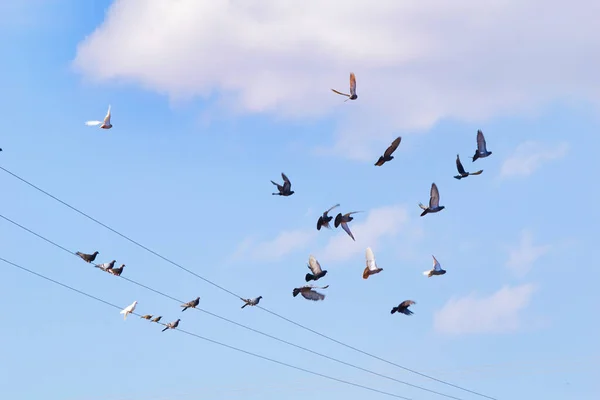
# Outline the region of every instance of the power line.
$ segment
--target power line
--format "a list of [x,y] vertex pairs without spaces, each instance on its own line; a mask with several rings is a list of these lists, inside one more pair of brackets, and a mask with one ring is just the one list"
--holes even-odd
[[[215,287],[235,297],[240,298],[240,296],[233,292],[190,270],[138,242],[114,229],[73,206],[5,168],[0,165],[0,169],[24,183],[58,202],[94,222],[132,243],[176,267],[181,269]],[[260,309],[272,315],[314,334],[357,352],[409,372],[445,385],[468,392],[475,395],[493,400],[498,400],[498,399],[434,377],[417,371],[385,359],[368,352],[342,342],[299,323],[261,306],[256,306]]]
[[[463,399],[407,382],[355,365],[327,355],[296,344],[269,334],[203,309],[197,307],[192,308],[214,317],[256,333],[285,344],[327,359],[371,374],[399,383],[448,398],[458,400],[463,400]],[[76,254],[65,247],[49,239],[5,216],[0,213],[1,218],[62,250],[75,257],[79,258]],[[123,279],[138,286],[181,304],[183,301],[165,293],[126,277],[119,275],[117,276]]]
[[[316,372],[274,359],[233,346],[178,328],[174,330],[194,337],[236,351],[274,363],[307,373],[330,380],[367,390],[388,396],[408,400],[412,400],[410,398],[383,391],[367,386]],[[0,257],[0,261],[34,275],[65,288],[114,308],[121,310],[121,307],[102,299],[45,276],[15,263]],[[138,316],[142,315],[134,312],[132,314]],[[167,325],[159,322],[159,324],[165,326]]]

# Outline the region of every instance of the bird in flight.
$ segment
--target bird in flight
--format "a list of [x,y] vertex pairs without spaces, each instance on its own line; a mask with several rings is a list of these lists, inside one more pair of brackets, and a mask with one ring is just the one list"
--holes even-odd
[[386,162],[388,162],[395,158],[392,155],[398,147],[401,141],[401,137],[397,137],[385,151],[383,156],[380,156],[378,160],[374,165],[377,166],[381,166]]
[[472,173],[468,172],[466,172],[461,162],[458,153],[457,156],[456,161],[456,165],[459,175],[453,177],[459,180],[463,178],[465,178],[471,175],[480,175],[483,171],[484,170],[480,170]]
[[436,184],[432,183],[430,191],[429,207],[425,207],[422,203],[419,203],[419,207],[424,210],[421,214],[421,217],[429,213],[436,213],[444,209],[446,206],[439,206],[439,192]]
[[325,296],[324,294],[318,292],[313,289],[326,289],[329,285],[323,286],[325,287],[320,287],[312,285],[305,285],[305,286],[298,288],[293,289],[293,296],[295,297],[300,293],[304,298],[308,300],[317,301],[324,300]]
[[79,252],[74,253],[85,261],[89,263],[93,262],[99,253],[100,252],[96,251],[92,254],[88,254],[77,251]]
[[103,121],[89,121],[85,122],[86,125],[91,126],[95,126],[100,125],[100,128],[105,129],[111,129],[113,126],[110,121],[111,117],[111,107],[109,104],[107,113]]
[[325,276],[327,274],[327,270],[322,270],[320,264],[316,258],[312,255],[309,256],[308,268],[311,270],[312,274],[308,273],[306,274],[305,278],[306,282],[308,282],[312,280],[316,281],[321,278]]
[[477,149],[472,159],[473,162],[480,158],[484,158],[489,156],[493,153],[492,152],[487,150],[485,137],[484,136],[482,131],[478,129],[477,134]]
[[380,272],[384,269],[378,268],[376,263],[374,254],[371,248],[369,246],[366,250],[366,266],[363,272],[363,279],[368,279],[369,276]]
[[251,299],[244,299],[242,298],[240,299],[246,303],[241,307],[242,309],[246,307],[247,306],[256,306],[262,298],[262,296],[258,296],[257,298]]
[[291,183],[288,177],[283,173],[281,173],[284,182],[283,186],[278,184],[275,182],[271,180],[272,184],[276,186],[278,190],[278,193],[272,193],[273,195],[288,196],[289,196],[295,193],[295,192],[291,190]]
[[428,277],[430,277],[436,275],[444,275],[446,272],[446,270],[442,269],[440,264],[435,257],[435,256],[432,255],[433,259],[433,268],[430,270],[424,271],[423,274]]
[[410,300],[405,300],[396,307],[393,307],[391,311],[391,315],[397,312],[402,313],[406,315],[412,315],[413,313],[412,311],[407,308],[413,304],[417,304],[414,301]]
[[354,212],[350,212],[343,215],[340,212],[336,217],[334,223],[335,228],[336,228],[341,225],[342,227],[349,236],[355,241],[355,239],[350,229],[347,224],[347,223],[352,221],[355,218],[351,217],[351,214],[363,212],[361,211],[356,211]]
[[344,96],[348,97],[344,102],[348,101],[349,100],[356,100],[358,96],[357,97],[356,90],[356,79],[355,74],[351,72],[350,75],[350,94],[347,94],[336,90],[334,89],[330,89],[335,93]]
[[330,229],[330,227],[329,223],[333,218],[332,216],[328,216],[328,212],[332,211],[335,208],[340,206],[340,204],[336,204],[326,211],[324,212],[322,216],[320,216],[317,222],[317,230],[320,230],[322,226],[323,227]]

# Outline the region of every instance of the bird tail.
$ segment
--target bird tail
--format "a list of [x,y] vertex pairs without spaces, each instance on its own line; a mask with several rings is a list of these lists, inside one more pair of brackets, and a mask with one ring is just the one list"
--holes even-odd
[[168,328],[169,330],[169,326],[167,326],[161,331],[163,332],[167,330]]
[[294,289],[293,290],[293,297],[295,297],[300,293],[300,289],[296,288]]
[[244,308],[249,304],[247,303],[245,303],[241,308],[243,309]]
[[425,209],[420,215],[421,217],[426,215],[429,211],[430,210]]
[[184,307],[182,310],[182,312],[188,309],[188,307]]
[[457,175],[455,176],[454,177],[454,178],[459,180],[463,178],[462,177],[461,175]]
[[470,175],[480,175],[483,171],[484,170],[480,170],[475,172],[470,173]]
[[308,282],[312,280],[316,280],[314,279],[314,275],[307,273],[305,277],[306,282]]
[[431,272],[429,269],[428,271],[424,271],[423,274],[424,275],[430,277],[431,277]]
[[96,126],[102,124],[102,121],[87,121],[86,120],[85,125],[90,126]]
[[391,314],[393,314],[397,312],[398,311],[398,307],[393,307],[391,311]]
[[368,279],[369,275],[370,275],[369,273],[369,269],[370,268],[366,267],[363,272],[363,276],[362,274],[363,279]]

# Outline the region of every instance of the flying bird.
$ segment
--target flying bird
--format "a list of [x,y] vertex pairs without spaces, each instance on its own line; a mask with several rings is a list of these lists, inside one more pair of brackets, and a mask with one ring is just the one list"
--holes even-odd
[[311,270],[312,274],[308,273],[305,276],[306,283],[312,280],[316,281],[321,278],[325,276],[327,274],[327,270],[322,270],[320,264],[313,255],[309,256],[308,268]]
[[320,230],[322,226],[323,227],[330,229],[330,227],[329,223],[333,218],[332,216],[328,216],[328,213],[334,209],[340,206],[340,204],[336,204],[326,211],[324,212],[322,216],[320,216],[317,222],[317,230]]
[[125,266],[125,264],[123,264],[118,268],[114,268],[108,269],[107,273],[108,272],[116,276],[120,276],[122,273]]
[[251,299],[244,299],[242,298],[240,299],[246,303],[241,307],[242,309],[246,307],[247,306],[256,306],[262,298],[262,296],[258,296],[257,298]]
[[349,236],[354,240],[356,240],[355,239],[347,224],[349,222],[353,220],[354,218],[350,216],[352,214],[362,212],[360,211],[356,211],[354,212],[350,212],[343,215],[340,212],[336,217],[334,223],[334,225],[336,228],[341,224],[342,227]]
[[444,275],[447,271],[442,269],[440,264],[435,257],[435,256],[432,255],[433,259],[433,267],[431,270],[425,271],[422,273],[428,277],[430,277],[436,275]]
[[181,319],[177,319],[176,321],[169,323],[167,323],[165,327],[162,331],[163,332],[167,330],[168,329],[174,329],[178,327],[180,320]]
[[88,254],[77,251],[79,252],[74,253],[85,261],[89,263],[93,262],[99,253],[100,252],[96,251],[92,254]]
[[85,122],[86,125],[91,126],[95,126],[100,125],[100,128],[104,129],[108,129],[112,128],[113,124],[112,126],[110,119],[111,119],[111,107],[109,104],[107,113],[103,121],[89,121]]
[[291,183],[288,177],[283,173],[281,173],[284,182],[282,186],[271,180],[272,184],[276,186],[277,186],[278,192],[279,193],[272,193],[273,195],[288,196],[289,196],[295,193],[295,192],[291,190]]
[[458,154],[457,153],[456,164],[456,165],[459,175],[456,175],[453,177],[459,180],[463,178],[465,178],[471,175],[480,175],[483,171],[484,170],[480,170],[472,173],[468,172],[466,172],[461,162]]
[[398,147],[401,141],[401,137],[397,137],[385,151],[383,156],[380,156],[378,160],[374,165],[377,166],[381,166],[386,162],[388,162],[395,158],[392,155]]
[[318,292],[313,289],[326,289],[329,285],[323,286],[325,287],[320,287],[312,285],[305,285],[305,286],[298,288],[293,289],[293,296],[295,297],[300,293],[305,299],[310,300],[317,301],[324,300],[325,296],[324,294]]
[[484,158],[489,156],[493,153],[492,152],[487,150],[485,137],[484,136],[481,130],[477,130],[477,149],[472,159],[473,162],[480,158]]
[[96,264],[95,267],[99,268],[106,272],[107,272],[114,267],[116,260],[112,260],[112,261],[108,263]]
[[152,315],[144,315],[139,318],[142,318],[148,320],[150,320],[152,317]]
[[348,94],[338,91],[334,89],[330,89],[335,93],[344,96],[348,97],[344,102],[348,101],[349,100],[356,100],[358,97],[356,93],[356,79],[355,74],[351,72],[350,75],[350,94]]
[[436,184],[432,183],[430,191],[429,207],[425,207],[422,203],[419,203],[419,207],[424,210],[421,214],[421,217],[429,213],[436,213],[444,209],[446,206],[439,206],[439,192]]
[[151,322],[159,322],[161,320],[162,316],[158,316],[151,320]]
[[378,268],[376,262],[374,254],[371,248],[369,246],[366,250],[366,266],[363,272],[363,279],[368,279],[369,276],[380,272],[384,269]]
[[197,297],[197,298],[191,301],[180,305],[181,307],[185,307],[182,310],[182,312],[189,308],[197,308],[195,307],[199,304],[200,298],[201,297]]
[[120,312],[120,314],[124,314],[124,320],[126,319],[128,314],[130,314],[135,310],[137,303],[137,301],[135,301],[130,305],[128,306]]
[[412,311],[407,308],[413,304],[417,304],[414,301],[410,300],[405,300],[396,307],[393,307],[391,311],[391,315],[397,312],[402,313],[406,315],[412,315],[413,313]]

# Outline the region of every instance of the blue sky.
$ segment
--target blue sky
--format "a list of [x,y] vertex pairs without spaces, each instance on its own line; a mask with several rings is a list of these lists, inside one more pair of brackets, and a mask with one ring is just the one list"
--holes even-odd
[[[597,83],[599,41],[591,2],[578,10],[563,10],[558,2],[545,2],[546,18],[524,23],[540,2],[484,5],[464,0],[452,7],[438,3],[400,7],[385,1],[377,11],[358,0],[342,13],[333,2],[307,2],[302,14],[285,1],[279,7],[184,1],[177,2],[107,1],[33,0],[0,6],[0,32],[13,40],[0,42],[3,123],[1,165],[189,269],[245,297],[264,296],[260,305],[344,342],[410,368],[500,399],[597,399],[600,388],[595,376],[599,364],[596,280],[600,275],[592,262],[599,218],[597,185],[588,185],[598,169],[599,130]],[[0,334],[4,364],[0,385],[11,399],[228,399],[368,398],[385,398],[231,351],[131,317],[124,321],[118,311],[2,263],[3,273],[0,294],[6,328]],[[242,302],[150,254],[0,171],[0,213],[73,251],[100,252],[99,260],[127,264],[124,276],[185,301],[201,296],[200,307],[270,334],[382,374],[465,399],[477,397],[400,370],[324,340],[256,308],[239,309]],[[180,328],[304,368],[419,400],[442,398],[314,356],[189,309],[183,314],[176,303],[98,270],[1,219],[0,257],[123,307],[137,299],[137,313],[161,315],[166,321],[182,318]],[[292,288],[302,286],[309,254],[313,254],[330,273],[317,283],[330,284],[325,301],[314,303],[290,296]],[[340,230],[315,231],[318,215],[337,202],[342,212],[364,210],[350,224],[356,243]],[[419,202],[427,203],[431,182],[437,183],[445,211],[420,218]],[[351,69],[357,74],[359,100],[345,103],[328,88],[345,89]],[[477,128],[484,131],[492,157],[471,163]],[[379,168],[372,164],[398,134],[404,137],[393,161]],[[365,247],[371,246],[383,272],[363,281]],[[285,199],[271,194],[283,171],[290,177],[296,194]],[[84,120],[101,119],[111,103],[114,129],[106,131],[84,125]],[[468,171],[483,168],[483,175],[453,180],[457,152]],[[406,299],[415,299],[414,316],[390,315],[389,309]],[[428,279],[421,272],[431,267],[432,253],[449,273]],[[556,23],[579,28],[556,33]],[[354,21],[355,33],[340,24]]]

